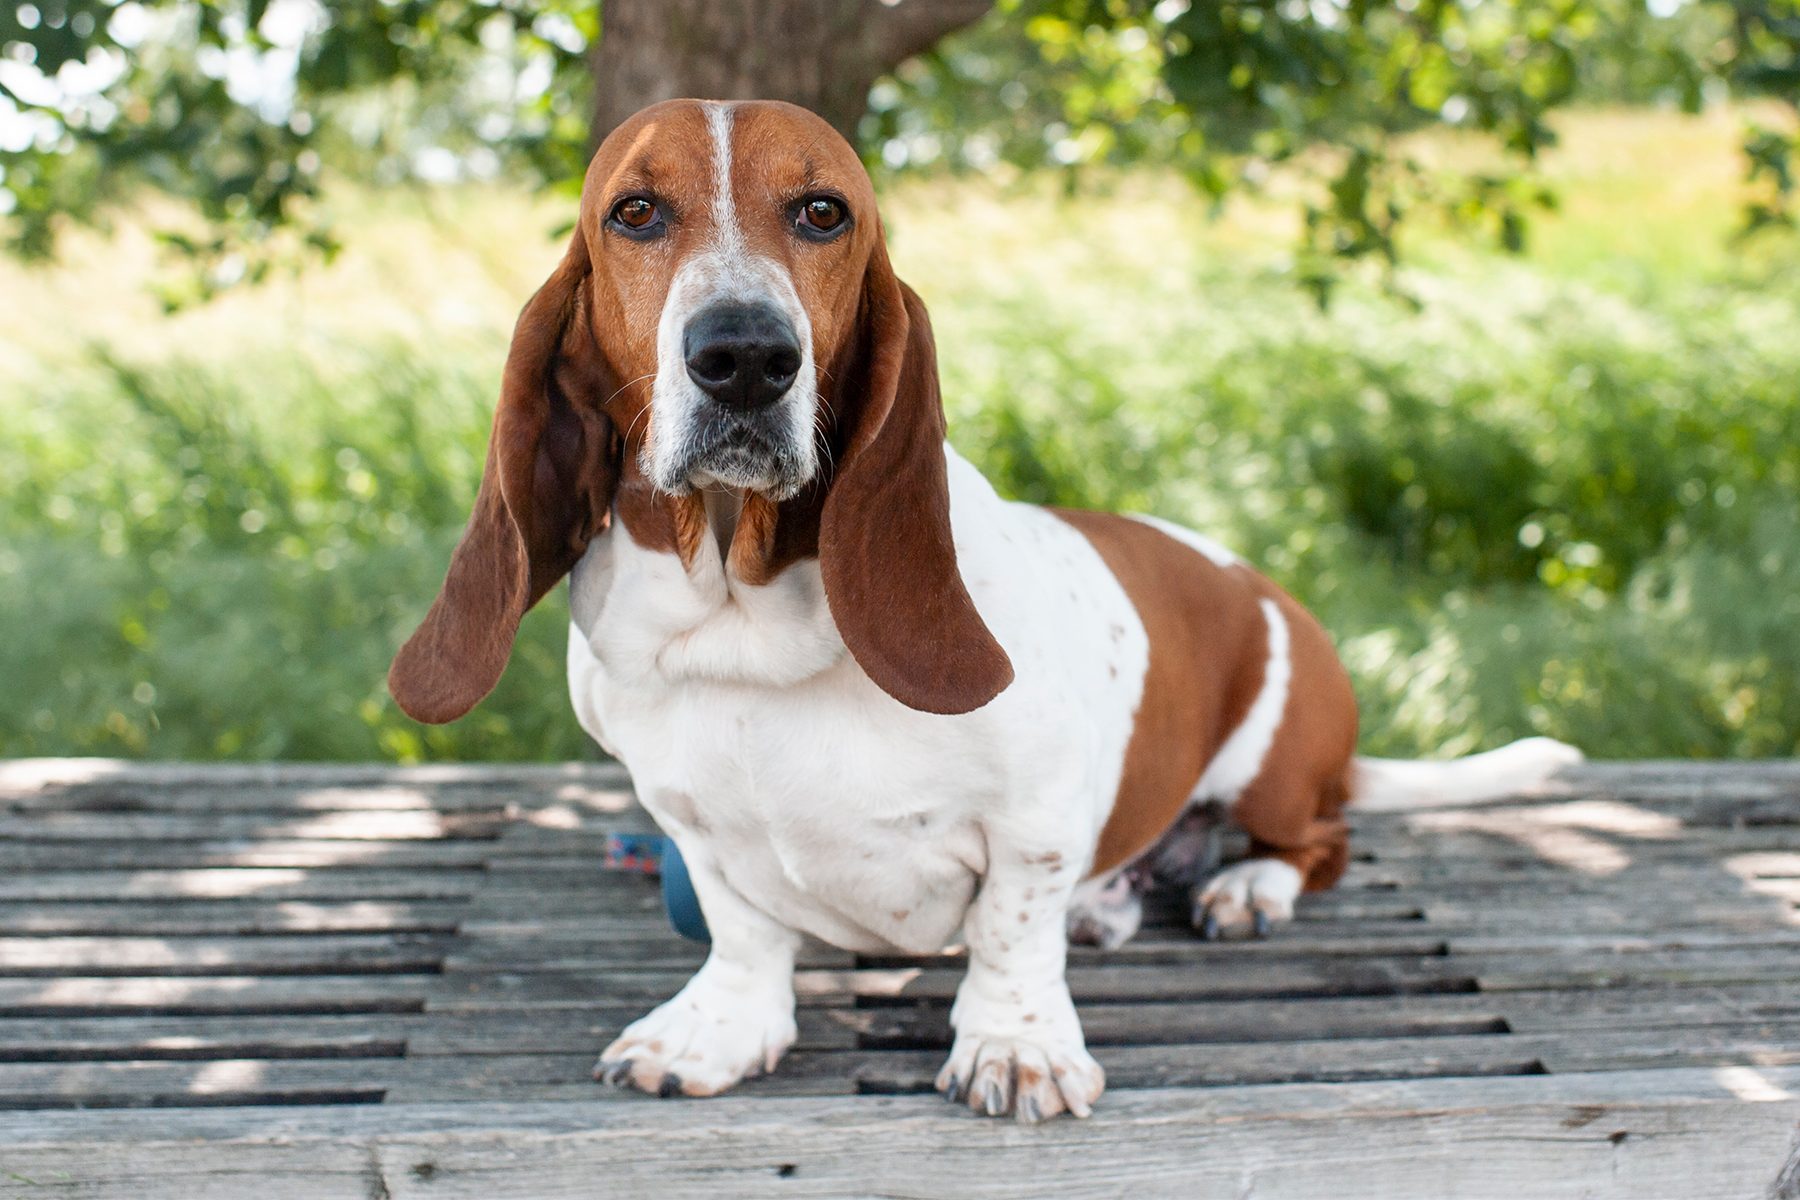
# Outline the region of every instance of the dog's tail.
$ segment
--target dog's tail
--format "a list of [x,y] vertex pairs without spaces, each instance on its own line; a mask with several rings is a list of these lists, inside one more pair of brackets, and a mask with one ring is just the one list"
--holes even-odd
[[1399,811],[1494,801],[1516,795],[1543,782],[1564,768],[1583,761],[1584,755],[1575,747],[1543,736],[1519,740],[1497,749],[1450,761],[1393,760],[1359,757],[1354,760],[1353,793],[1355,806],[1366,811]]

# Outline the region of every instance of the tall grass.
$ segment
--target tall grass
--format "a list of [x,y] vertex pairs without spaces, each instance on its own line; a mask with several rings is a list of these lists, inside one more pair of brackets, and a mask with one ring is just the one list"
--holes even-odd
[[[932,306],[954,439],[1006,492],[1028,500],[1154,511],[1198,525],[1237,546],[1313,607],[1336,636],[1364,703],[1365,747],[1386,754],[1460,751],[1539,731],[1615,756],[1792,754],[1800,750],[1800,303],[1793,249],[1771,241],[1733,254],[1713,235],[1670,246],[1676,228],[1718,229],[1730,173],[1689,171],[1671,199],[1668,162],[1579,152],[1628,140],[1714,148],[1729,145],[1730,123],[1600,115],[1570,130],[1567,207],[1526,260],[1498,260],[1428,237],[1400,282],[1413,301],[1353,285],[1323,314],[1282,277],[1279,213],[1250,203],[1209,224],[1173,182],[1139,173],[1089,196],[929,181],[894,188],[887,211],[900,267]],[[169,320],[156,317],[142,284],[153,268],[136,233],[86,245],[53,275],[0,268],[0,289],[34,300],[0,316],[0,754],[98,753],[191,758],[550,758],[592,753],[569,714],[563,677],[566,601],[556,594],[528,618],[501,690],[462,723],[428,730],[399,715],[381,685],[387,659],[429,601],[473,494],[510,314],[557,255],[544,232],[560,214],[500,192],[366,194],[343,191],[347,255],[338,265]]]

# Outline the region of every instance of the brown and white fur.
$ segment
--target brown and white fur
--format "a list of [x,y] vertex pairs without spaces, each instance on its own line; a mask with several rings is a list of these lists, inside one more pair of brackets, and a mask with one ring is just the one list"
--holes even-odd
[[[1358,717],[1349,682],[1323,629],[1282,590],[1212,542],[1162,521],[1009,503],[947,445],[926,310],[889,267],[871,185],[852,149],[819,118],[786,104],[674,101],[647,109],[610,135],[593,159],[567,254],[518,320],[475,509],[436,603],[394,662],[389,686],[405,711],[427,722],[461,717],[499,678],[521,615],[566,573],[571,579],[570,689],[580,724],[631,770],[641,801],[681,848],[714,939],[706,963],[676,996],[627,1028],[602,1054],[598,1074],[651,1092],[708,1095],[774,1066],[795,1038],[793,964],[803,934],[855,951],[931,952],[962,940],[969,959],[952,1014],[956,1040],[937,1086],[989,1115],[1086,1115],[1104,1087],[1063,979],[1069,929],[1112,943],[1136,929],[1136,894],[1125,871],[1175,828],[1164,861],[1191,864],[1177,821],[1194,806],[1223,805],[1251,837],[1251,858],[1197,885],[1202,927],[1227,932],[1287,919],[1299,891],[1333,884],[1348,858],[1344,806],[1367,792],[1499,794],[1536,781],[1574,754],[1540,739],[1461,764],[1393,766],[1354,759]],[[794,337],[798,369],[779,397],[751,411],[723,410],[693,369],[691,333],[731,305]],[[821,196],[844,218],[829,232],[803,226]]]

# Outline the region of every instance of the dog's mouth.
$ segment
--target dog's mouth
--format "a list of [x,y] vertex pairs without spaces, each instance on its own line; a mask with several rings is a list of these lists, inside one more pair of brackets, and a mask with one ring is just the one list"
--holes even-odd
[[745,489],[783,500],[798,491],[806,480],[808,467],[800,450],[790,444],[790,439],[767,428],[764,420],[727,413],[710,413],[701,419],[689,439],[677,475],[693,488],[716,486]]

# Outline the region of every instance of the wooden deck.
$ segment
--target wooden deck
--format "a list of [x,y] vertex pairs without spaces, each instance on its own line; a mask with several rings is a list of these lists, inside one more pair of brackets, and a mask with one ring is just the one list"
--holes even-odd
[[412,1197],[994,1195],[1454,1198],[1800,1196],[1800,1168],[1790,1158],[1800,1111],[1800,764],[1587,766],[1551,794],[1478,809],[1356,817],[1358,859],[1340,890],[1304,900],[1297,922],[1265,944],[1204,944],[1183,927],[1172,896],[1125,950],[1072,954],[1071,983],[1110,1088],[1093,1120],[1026,1128],[978,1119],[927,1094],[945,1046],[957,962],[860,958],[819,947],[802,964],[800,1042],[776,1075],[716,1101],[664,1101],[606,1091],[588,1078],[595,1051],[624,1023],[680,986],[701,955],[667,930],[654,882],[597,868],[604,833],[649,828],[616,768],[149,767],[74,761],[0,764],[0,1197]]

